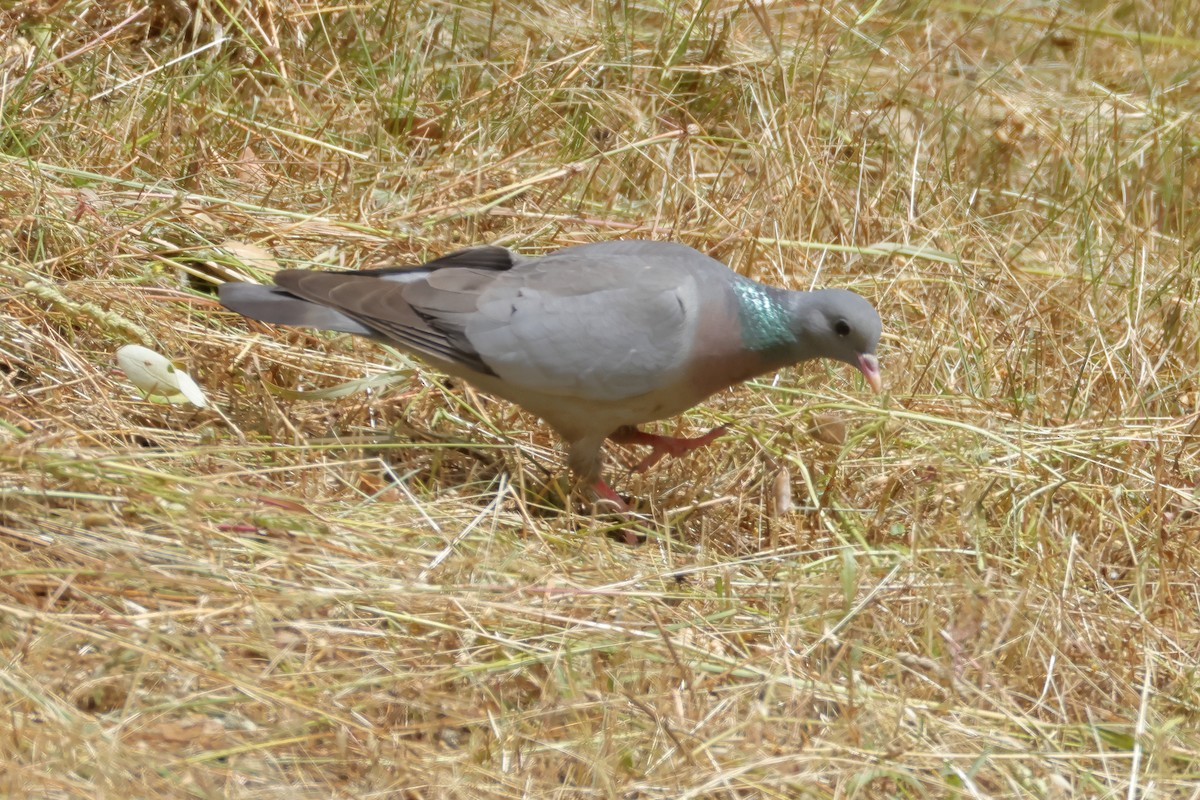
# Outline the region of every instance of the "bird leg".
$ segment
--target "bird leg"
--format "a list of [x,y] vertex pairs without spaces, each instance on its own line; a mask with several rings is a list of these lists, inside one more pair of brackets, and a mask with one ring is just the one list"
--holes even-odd
[[633,470],[637,472],[644,472],[666,456],[679,457],[711,443],[728,432],[730,425],[726,424],[713,429],[699,437],[689,438],[664,436],[643,431],[634,426],[622,426],[608,436],[608,440],[618,444],[649,445],[653,450]]
[[602,454],[603,436],[590,436],[582,438],[569,439],[567,454],[568,467],[579,487],[587,487],[598,506],[609,506],[618,513],[628,513],[630,509],[623,499],[603,480],[603,458]]

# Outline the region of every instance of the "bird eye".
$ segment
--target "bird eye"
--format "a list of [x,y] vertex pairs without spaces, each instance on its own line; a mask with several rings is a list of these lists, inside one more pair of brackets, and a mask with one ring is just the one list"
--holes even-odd
[[851,329],[849,325],[845,320],[839,320],[835,323],[834,330],[838,336],[844,337],[850,334]]

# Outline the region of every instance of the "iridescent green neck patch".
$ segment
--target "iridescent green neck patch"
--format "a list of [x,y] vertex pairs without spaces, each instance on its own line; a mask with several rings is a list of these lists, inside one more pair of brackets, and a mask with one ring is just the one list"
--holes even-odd
[[767,351],[794,343],[796,338],[789,325],[789,315],[774,297],[757,284],[738,278],[732,285],[738,305],[738,313],[743,342],[747,349],[753,351]]

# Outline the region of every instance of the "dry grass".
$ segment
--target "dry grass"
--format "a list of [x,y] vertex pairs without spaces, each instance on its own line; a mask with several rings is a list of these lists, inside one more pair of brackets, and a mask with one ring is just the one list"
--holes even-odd
[[[66,2],[0,5],[0,728],[0,794],[13,797],[1200,797],[1197,397],[1197,15],[1184,4],[1037,5],[496,1],[323,6],[296,0],[187,5]],[[647,544],[632,548],[604,536],[606,521],[548,508],[543,487],[561,469],[553,438],[534,420],[366,342],[248,324],[215,304],[208,274],[264,270],[239,243],[264,247],[279,264],[361,266],[416,260],[484,240],[532,251],[623,236],[681,239],[779,285],[847,285],[877,300],[885,320],[885,398],[869,398],[847,370],[810,365],[720,396],[679,423],[688,432],[731,419],[735,432],[720,446],[642,476],[612,475],[648,509]],[[142,342],[184,364],[210,395],[208,410],[143,402],[112,364],[116,348]],[[399,368],[405,374],[341,398],[282,391],[324,389]],[[813,412],[847,423],[844,445],[823,444],[805,434]]]

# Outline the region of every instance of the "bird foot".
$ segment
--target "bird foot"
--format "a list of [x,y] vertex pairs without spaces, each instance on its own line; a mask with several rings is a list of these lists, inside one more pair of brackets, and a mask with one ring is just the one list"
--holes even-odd
[[[603,480],[598,480],[590,486],[596,497],[595,506],[597,510],[620,517],[627,517],[629,522],[636,516],[627,503]],[[645,543],[647,539],[646,534],[631,528],[624,524],[619,524],[606,530],[606,535],[615,540],[629,546],[639,546]]]
[[596,496],[596,500],[597,506],[612,507],[604,509],[623,514],[629,513],[630,509],[628,505],[606,482],[601,479],[596,481],[591,487]]
[[608,438],[615,443],[620,444],[649,445],[653,450],[633,470],[637,472],[644,472],[656,464],[665,456],[680,457],[696,449],[708,445],[728,432],[730,426],[726,424],[713,429],[698,437],[691,438],[666,436],[642,431],[632,426],[621,427]]

